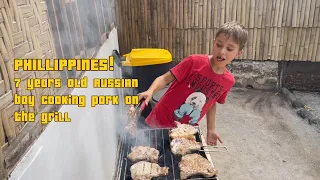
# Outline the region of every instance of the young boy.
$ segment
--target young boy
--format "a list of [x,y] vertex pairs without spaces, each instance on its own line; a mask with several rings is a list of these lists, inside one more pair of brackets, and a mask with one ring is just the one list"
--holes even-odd
[[222,144],[222,140],[216,130],[215,122],[216,106],[216,102],[221,104],[225,103],[228,93],[234,84],[235,80],[232,74],[227,70],[226,65],[231,63],[231,61],[241,55],[248,36],[248,33],[243,26],[235,22],[228,22],[221,27],[217,33],[214,42],[212,55],[191,55],[186,58],[168,72],[154,80],[154,81],[148,90],[139,94],[139,99],[144,98],[147,105],[154,93],[162,89],[168,84],[173,82],[169,88],[146,119],[146,124],[152,128],[167,128],[176,126],[176,122],[194,125],[198,125],[199,120],[201,120],[206,113],[207,121],[207,144],[212,145],[216,145],[218,139]]

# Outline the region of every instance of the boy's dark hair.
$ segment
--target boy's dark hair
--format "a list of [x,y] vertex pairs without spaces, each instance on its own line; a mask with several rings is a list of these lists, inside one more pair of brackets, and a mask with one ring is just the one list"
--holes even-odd
[[217,38],[222,33],[232,37],[235,42],[239,45],[239,49],[242,51],[247,41],[248,36],[248,32],[244,27],[244,26],[239,23],[238,23],[234,21],[230,21],[232,22],[228,22],[221,26],[217,33],[215,38]]

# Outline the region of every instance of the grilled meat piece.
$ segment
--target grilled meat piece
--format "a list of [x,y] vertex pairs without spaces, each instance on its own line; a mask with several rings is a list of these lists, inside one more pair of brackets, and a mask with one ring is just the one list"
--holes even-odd
[[181,179],[186,179],[191,176],[197,175],[201,175],[207,178],[212,177],[218,173],[217,169],[213,168],[210,162],[205,158],[198,154],[187,154],[181,158],[181,160],[179,164],[180,169],[180,173]]
[[135,135],[137,128],[136,121],[135,116],[136,118],[135,109],[135,108],[132,104],[129,109],[128,116],[129,123],[127,125],[126,124],[125,131],[133,136],[135,136]]
[[144,161],[141,161],[134,164],[130,167],[131,175],[132,179],[135,180],[150,180],[155,177],[165,176],[168,175],[168,167],[161,167],[157,164]]
[[172,140],[170,144],[172,153],[176,155],[182,155],[182,156],[189,153],[193,150],[200,150],[201,148],[201,143],[196,141],[195,139],[191,140],[192,139],[180,138],[176,138]]
[[172,139],[177,138],[187,138],[192,139],[196,138],[193,136],[198,132],[196,128],[191,125],[187,124],[178,124],[178,127],[174,128],[169,131],[169,135]]
[[130,135],[135,137],[137,128],[136,122],[134,121],[130,121],[128,125],[125,127],[125,131],[130,134]]
[[131,149],[131,153],[127,156],[132,162],[145,161],[151,162],[153,163],[157,163],[159,158],[159,151],[157,149],[147,146],[136,146]]

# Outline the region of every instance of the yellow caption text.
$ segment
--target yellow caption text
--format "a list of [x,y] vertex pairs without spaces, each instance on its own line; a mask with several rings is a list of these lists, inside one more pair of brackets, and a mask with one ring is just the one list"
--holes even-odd
[[74,69],[78,71],[113,71],[114,69],[114,58],[113,56],[109,56],[109,60],[107,59],[43,59],[45,60],[39,59],[15,59],[14,62],[14,70],[17,71],[21,70],[26,71],[55,71],[72,70]]

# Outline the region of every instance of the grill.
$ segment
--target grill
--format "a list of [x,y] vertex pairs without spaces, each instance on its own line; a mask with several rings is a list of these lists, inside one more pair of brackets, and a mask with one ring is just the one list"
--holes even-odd
[[[178,165],[181,159],[181,157],[175,155],[171,152],[170,145],[170,138],[168,133],[170,129],[144,129],[142,130],[137,131],[136,139],[128,135],[123,135],[119,138],[118,145],[118,150],[116,166],[115,179],[118,180],[131,180],[130,168],[132,164],[129,160],[126,159],[127,155],[131,152],[131,148],[135,146],[149,146],[155,148],[160,152],[159,156],[159,160],[158,164],[162,167],[166,166],[170,168],[167,176],[159,177],[154,179],[161,180],[177,180],[181,179],[180,176],[180,169]],[[194,176],[187,179],[202,180],[219,180],[216,176],[211,178],[207,178],[200,176]],[[200,129],[199,127],[195,127],[198,129],[198,133],[196,135],[196,140],[199,142],[203,142],[203,140]],[[197,153],[201,155],[207,159],[212,163],[210,156],[207,156],[206,152],[200,151],[196,151],[191,153]]]

